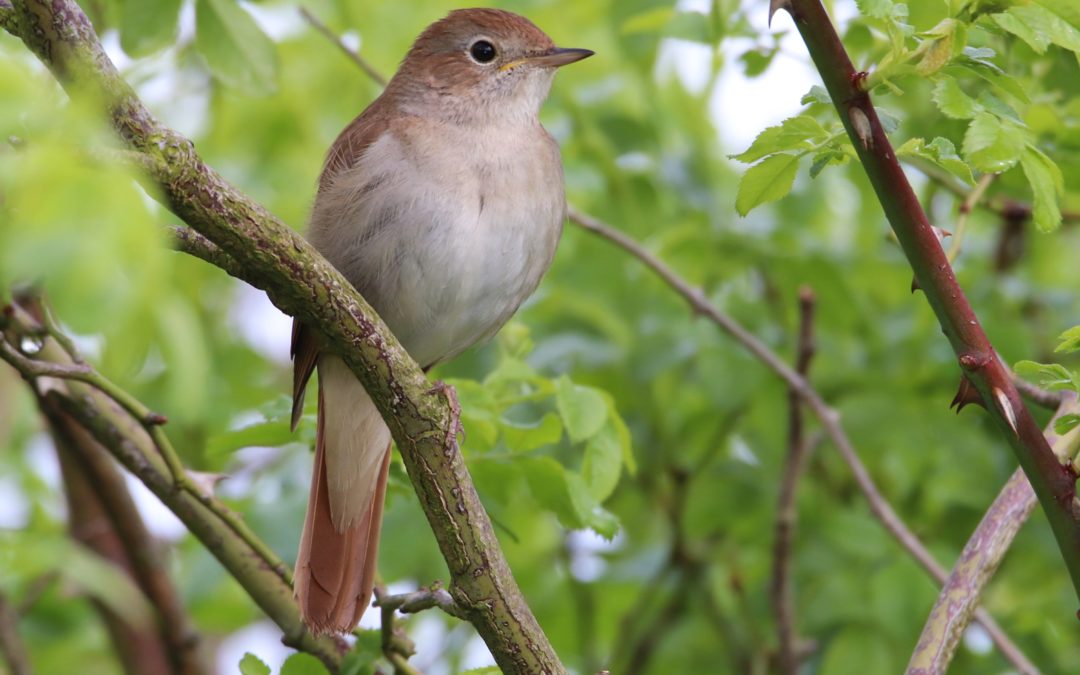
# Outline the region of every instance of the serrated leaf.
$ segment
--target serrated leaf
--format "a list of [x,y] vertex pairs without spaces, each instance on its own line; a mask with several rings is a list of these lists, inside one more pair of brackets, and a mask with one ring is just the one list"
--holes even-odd
[[971,119],[978,113],[982,111],[982,107],[962,90],[955,78],[946,76],[939,80],[932,93],[932,99],[943,114],[954,119]]
[[571,441],[575,443],[588,439],[602,428],[608,416],[608,409],[601,392],[595,389],[575,384],[565,375],[556,380],[556,405]]
[[783,151],[805,149],[810,147],[811,142],[823,140],[828,137],[828,133],[817,120],[808,115],[799,115],[785,120],[779,125],[767,128],[760,133],[748,149],[732,158],[743,163],[752,163],[763,157]]
[[271,671],[270,667],[255,655],[247,651],[239,662],[239,670],[242,675],[270,675]]
[[1037,227],[1044,232],[1054,231],[1062,222],[1059,200],[1064,190],[1064,179],[1058,166],[1046,155],[1032,146],[1027,146],[1021,157],[1021,167],[1033,191],[1033,203],[1032,216]]
[[1063,435],[1068,433],[1078,426],[1080,426],[1080,415],[1072,413],[1063,415],[1055,421],[1054,429],[1056,434]]
[[842,164],[847,162],[849,158],[845,153],[838,149],[829,148],[818,152],[814,156],[809,171],[811,178],[816,178],[829,164]]
[[779,153],[768,157],[747,170],[740,181],[736,199],[736,208],[739,214],[745,216],[754,208],[761,204],[782,198],[791,190],[798,168],[799,156],[793,154]]
[[882,19],[891,17],[893,10],[893,0],[856,0],[856,4],[861,14],[869,17]]
[[120,8],[120,43],[125,53],[134,57],[148,55],[172,43],[177,34],[180,8],[183,0],[158,0],[154,3],[143,0],[122,0]]
[[1024,130],[1014,123],[997,117],[987,112],[982,112],[975,116],[965,135],[963,150],[969,161],[979,170],[990,173],[1002,172],[1012,167],[1018,162],[1026,144]]
[[1055,349],[1055,352],[1071,353],[1080,350],[1080,326],[1076,326],[1063,332],[1058,338],[1059,342]]
[[277,83],[277,65],[274,44],[258,26],[250,15],[240,7],[235,0],[196,0],[196,49],[202,55],[214,76],[227,86],[252,95],[267,95],[275,91]]
[[287,658],[283,664],[280,671],[280,675],[329,675],[329,672],[323,663],[310,654],[304,653],[295,653]]

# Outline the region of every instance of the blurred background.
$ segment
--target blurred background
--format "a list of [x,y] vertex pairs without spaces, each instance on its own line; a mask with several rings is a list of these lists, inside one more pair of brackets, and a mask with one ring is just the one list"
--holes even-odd
[[[542,287],[497,338],[433,373],[457,386],[464,412],[464,453],[518,582],[560,656],[575,673],[764,673],[776,669],[776,623],[768,600],[777,497],[787,449],[788,402],[784,384],[625,252],[570,224]],[[807,108],[800,100],[819,80],[786,13],[767,28],[767,3],[730,0],[589,2],[524,0],[494,4],[527,15],[561,46],[593,48],[597,56],[560,72],[541,119],[562,145],[570,204],[634,237],[785,358],[794,358],[799,288],[813,290],[817,350],[810,377],[842,421],[886,498],[947,568],[1016,464],[982,410],[949,411],[957,380],[956,361],[922,295],[911,296],[911,272],[857,163],[828,167],[812,178],[803,163],[788,197],[738,217],[733,206],[744,165],[732,160],[764,129]],[[167,227],[179,221],[137,186],[125,169],[83,160],[80,149],[111,145],[111,131],[89,105],[73,105],[23,45],[5,33],[0,41],[0,192],[0,283],[37,282],[44,288],[66,329],[103,373],[169,419],[166,430],[189,468],[226,475],[216,490],[285,561],[294,561],[308,490],[313,409],[296,435],[288,433],[289,322],[261,293],[196,259],[170,251]],[[210,165],[293,227],[303,231],[324,153],[341,128],[377,96],[381,88],[299,14],[305,7],[388,77],[420,30],[461,2],[84,0],[110,55],[158,118],[189,138]],[[896,673],[906,664],[938,589],[879,525],[831,444],[814,443],[798,493],[792,568],[796,622],[806,673]],[[101,571],[67,536],[68,506],[57,456],[23,381],[0,365],[0,597],[24,606],[17,625],[36,672],[124,673],[95,607],[127,604],[132,590]],[[1004,360],[1049,359],[1058,334],[1080,320],[1080,233],[1072,226],[1048,235],[976,209],[956,265],[960,281]],[[127,486],[153,534],[168,544],[168,569],[219,673],[234,673],[247,652],[277,671],[292,650],[228,574],[142,486],[129,478]],[[1075,596],[1044,517],[1036,511],[991,584],[983,602],[1027,656],[1048,673],[1080,670]],[[1032,93],[1018,113],[1060,165],[1074,198],[1080,166],[1080,83],[1075,56],[1054,47],[1044,53],[988,28],[968,35]],[[446,569],[398,458],[394,460],[379,562],[382,581],[395,593],[446,579]],[[494,662],[470,626],[431,610],[404,621],[418,649],[412,664],[432,675],[488,666]],[[874,99],[899,122],[892,142],[943,136],[960,148],[965,126],[934,108],[930,83],[911,78]],[[858,67],[880,59],[888,39],[848,1],[829,3]],[[1011,669],[980,628],[966,633],[954,673],[1003,673]],[[935,225],[952,230],[960,199],[922,171],[909,170]],[[923,32],[947,16],[949,2],[911,2],[909,25]],[[1031,201],[1024,175],[1016,168],[996,180],[991,193]],[[836,114],[820,104],[812,112],[832,131]],[[591,412],[584,430],[567,405]],[[362,627],[378,627],[377,612],[368,612]]]

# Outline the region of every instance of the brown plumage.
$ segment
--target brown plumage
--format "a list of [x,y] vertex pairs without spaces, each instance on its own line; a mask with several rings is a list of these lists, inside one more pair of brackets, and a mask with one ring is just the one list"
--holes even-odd
[[[497,9],[456,10],[423,32],[380,97],[344,129],[327,154],[307,238],[364,295],[413,358],[427,368],[492,335],[535,288],[553,256],[566,210],[558,147],[539,123],[538,110],[548,91],[555,68],[592,54],[585,50],[560,50],[529,20]],[[390,434],[369,396],[340,358],[323,350],[317,335],[296,321],[291,345],[294,361],[293,426],[301,416],[305,386],[316,367],[320,374],[317,436],[311,493],[297,561],[295,587],[304,620],[316,632],[351,631],[370,600],[390,455]],[[493,58],[477,58],[473,49],[482,40],[493,48]]]

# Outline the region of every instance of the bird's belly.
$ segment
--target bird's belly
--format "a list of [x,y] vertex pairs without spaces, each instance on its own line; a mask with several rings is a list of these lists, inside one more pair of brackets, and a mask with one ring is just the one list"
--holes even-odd
[[420,363],[426,366],[452,357],[471,346],[492,336],[535,289],[551,261],[562,225],[563,209],[562,193],[560,189],[557,195],[545,198],[509,200],[486,198],[482,209],[478,195],[466,209],[451,207],[441,212],[461,214],[456,218],[434,217],[440,222],[417,241],[424,243],[403,248],[396,276],[396,288],[383,290],[381,303],[389,306],[384,318],[409,353]]

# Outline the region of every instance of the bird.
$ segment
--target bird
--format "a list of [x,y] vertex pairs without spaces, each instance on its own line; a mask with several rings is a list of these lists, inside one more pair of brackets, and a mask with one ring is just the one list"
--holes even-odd
[[[418,36],[384,91],[339,134],[327,153],[312,209],[307,239],[369,302],[413,359],[428,369],[493,336],[535,289],[552,262],[567,214],[563,169],[558,144],[540,123],[539,114],[558,68],[593,55],[591,50],[556,47],[552,39],[526,17],[496,9],[458,9],[430,25]],[[304,622],[315,633],[349,632],[359,623],[372,594],[391,447],[390,432],[365,389],[340,357],[325,348],[318,332],[294,319],[291,353],[293,360],[293,429],[302,415],[305,388],[313,370],[318,370],[318,417],[311,487],[295,572],[295,592]]]

